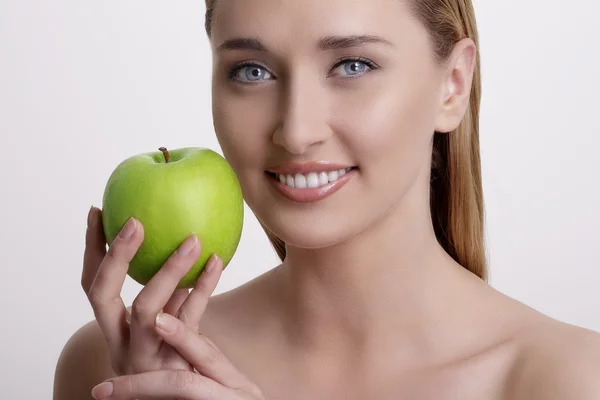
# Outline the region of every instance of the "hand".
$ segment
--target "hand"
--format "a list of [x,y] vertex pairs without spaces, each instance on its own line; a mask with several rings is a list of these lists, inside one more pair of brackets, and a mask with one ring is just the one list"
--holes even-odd
[[[192,328],[197,329],[207,303],[208,298],[216,286],[220,274],[217,267],[212,270],[213,274],[203,272],[195,289],[189,294],[187,289],[177,290],[175,286],[199,257],[200,247],[196,237],[187,238],[179,249],[173,253],[163,266],[140,292],[133,302],[131,309],[131,317],[129,323],[126,308],[121,297],[121,290],[126,277],[129,264],[144,240],[144,232],[141,223],[133,219],[128,221],[106,251],[106,244],[101,221],[101,210],[92,207],[88,220],[82,277],[82,286],[88,297],[98,324],[104,335],[110,355],[112,368],[117,375],[151,371],[165,368],[192,369],[190,363],[182,357],[169,345],[165,345],[154,329],[154,321],[157,314],[162,311],[178,317]],[[212,265],[221,262],[213,257]]]
[[177,284],[200,256],[200,244],[195,236],[188,237],[177,251],[173,253],[163,266],[140,292],[133,302],[129,325],[127,321],[127,311],[120,294],[126,277],[129,264],[143,241],[144,234],[141,222],[131,219],[125,226],[106,252],[106,242],[102,228],[101,211],[96,208],[92,208],[89,215],[82,278],[82,285],[92,306],[98,324],[104,335],[110,355],[112,368],[117,375],[125,375],[143,373],[167,369],[174,369],[192,372],[198,359],[187,359],[163,339],[155,324],[156,317],[161,311],[179,320],[189,331],[198,333],[199,325],[210,296],[216,287],[222,271],[222,262],[216,255],[212,256],[193,290],[189,294],[187,289],[176,290]]
[[181,354],[199,373],[183,370],[165,370],[126,375],[109,379],[98,385],[92,390],[92,394],[95,399],[114,400],[133,400],[138,398],[153,399],[212,400],[264,400],[264,396],[261,390],[234,367],[213,342],[191,329],[179,319],[167,314],[160,314],[157,319],[156,330],[164,340]]

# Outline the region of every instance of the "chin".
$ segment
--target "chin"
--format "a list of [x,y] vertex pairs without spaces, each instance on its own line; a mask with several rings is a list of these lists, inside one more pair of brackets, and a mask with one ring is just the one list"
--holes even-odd
[[350,239],[361,231],[361,222],[356,218],[350,221],[342,215],[330,215],[328,219],[317,216],[312,218],[305,216],[302,218],[294,218],[287,215],[285,217],[279,218],[272,214],[263,220],[265,225],[278,237],[290,246],[305,249],[322,249],[340,244]]

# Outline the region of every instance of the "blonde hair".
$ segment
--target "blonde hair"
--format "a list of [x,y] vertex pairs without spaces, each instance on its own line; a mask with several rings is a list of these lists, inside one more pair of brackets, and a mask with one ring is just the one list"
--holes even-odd
[[[479,113],[481,93],[479,42],[475,14],[471,0],[404,0],[417,18],[421,21],[428,31],[435,61],[442,66],[448,59],[456,43],[462,39],[469,38],[475,43],[477,50],[469,105],[461,122],[454,131],[446,133],[435,132],[434,137],[431,172],[431,187],[430,206],[435,233],[438,241],[448,254],[461,265],[487,282],[488,274],[484,238],[484,213],[479,145]],[[262,227],[278,256],[283,261],[286,255],[285,243],[260,222]],[[205,29],[210,38],[212,17],[216,0],[206,0]]]

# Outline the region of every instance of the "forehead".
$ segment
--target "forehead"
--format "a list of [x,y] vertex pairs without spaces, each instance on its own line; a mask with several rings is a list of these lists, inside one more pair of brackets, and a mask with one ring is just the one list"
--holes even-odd
[[280,46],[284,47],[290,44],[312,46],[321,37],[332,35],[350,35],[365,34],[381,36],[396,44],[409,39],[418,40],[418,36],[423,35],[423,29],[410,12],[403,0],[217,0],[212,22],[212,43],[217,46],[224,40],[234,37],[257,37],[275,47]]

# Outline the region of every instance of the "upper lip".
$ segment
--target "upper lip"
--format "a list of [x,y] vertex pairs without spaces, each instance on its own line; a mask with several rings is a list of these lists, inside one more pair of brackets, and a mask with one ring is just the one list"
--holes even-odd
[[351,168],[355,166],[327,161],[309,161],[311,162],[298,163],[292,162],[281,164],[266,170],[268,172],[276,174],[294,174],[299,173],[303,174],[311,172],[325,172],[334,171],[347,168]]

